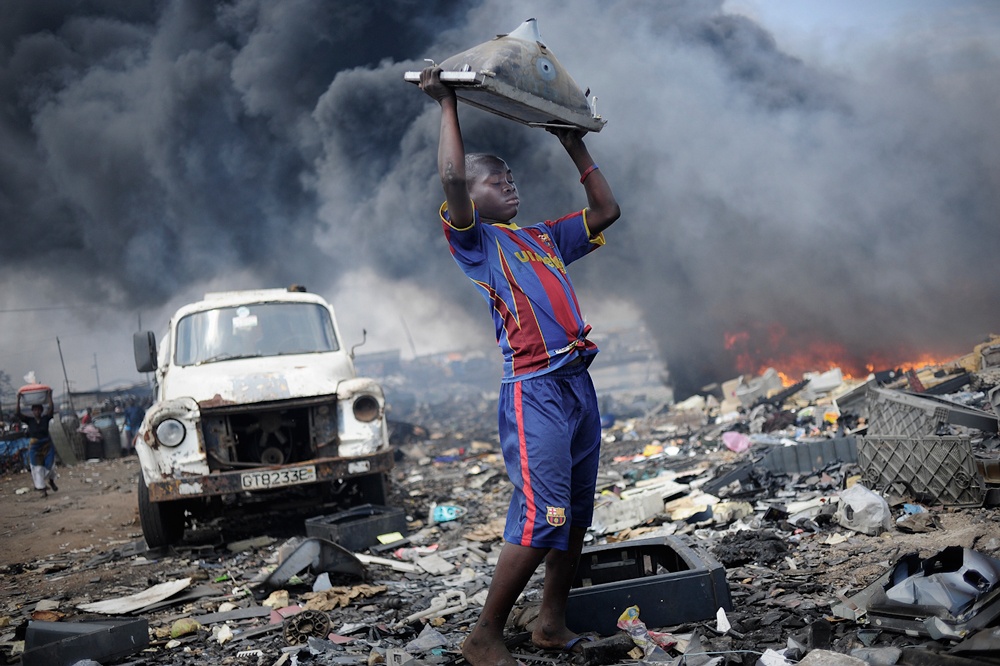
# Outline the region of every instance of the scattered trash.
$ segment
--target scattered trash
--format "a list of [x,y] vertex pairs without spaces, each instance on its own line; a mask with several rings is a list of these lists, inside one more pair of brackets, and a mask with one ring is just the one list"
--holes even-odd
[[337,544],[351,552],[360,552],[380,542],[379,536],[389,532],[398,533],[400,540],[407,529],[405,514],[400,508],[365,504],[338,513],[310,518],[305,521],[306,536],[322,538]]
[[299,645],[307,643],[308,637],[316,637],[323,638],[331,633],[331,622],[328,614],[322,611],[305,609],[283,620],[283,635],[288,645]]
[[24,651],[20,658],[22,666],[69,666],[85,659],[90,659],[99,663],[117,660],[139,652],[149,645],[149,621],[141,619],[111,620],[95,622],[43,622],[29,621],[24,640]]
[[178,580],[164,582],[137,593],[123,597],[79,605],[78,608],[83,611],[113,615],[121,615],[141,610],[159,602],[168,599],[189,586],[191,582],[191,577]]
[[467,511],[464,507],[453,505],[440,505],[432,503],[429,510],[428,517],[428,523],[432,524],[448,522],[457,520],[465,516]]
[[[566,617],[568,626],[576,632],[591,631],[606,635],[613,634],[622,613],[634,604],[646,609],[647,619],[657,627],[716,618],[718,608],[732,610],[729,588],[722,565],[711,555],[681,537],[667,536],[626,541],[621,543],[585,547],[570,594]],[[668,604],[663,603],[664,598],[675,600]]]
[[726,447],[730,450],[737,453],[741,453],[750,449],[753,442],[747,435],[734,431],[729,431],[722,434],[722,439]]
[[322,572],[347,574],[362,579],[364,575],[364,566],[352,552],[339,545],[324,539],[308,538],[302,541],[294,540],[289,544],[291,551],[279,564],[277,568],[263,581],[266,589],[277,589],[289,582],[292,577],[308,569],[315,574]]
[[175,639],[187,635],[197,633],[202,627],[201,623],[193,618],[181,618],[175,621],[171,627],[170,632],[170,637]]
[[[679,409],[668,400],[632,393],[610,394],[605,422],[595,514],[567,611],[573,630],[594,635],[572,659],[598,666],[648,660],[646,649],[666,663],[711,664],[914,663],[914,653],[960,656],[980,664],[998,664],[997,581],[1000,530],[995,501],[1000,481],[1000,440],[995,433],[952,421],[982,416],[969,410],[985,403],[991,384],[957,385],[988,380],[964,369],[960,374],[916,377],[928,392],[946,382],[958,402],[916,412],[934,429],[904,432],[909,422],[894,416],[884,391],[901,391],[891,380],[845,378],[832,390],[811,380],[778,388],[772,376],[742,379]],[[495,412],[490,390],[466,390],[461,405],[443,397],[434,404],[435,381],[419,384],[426,402],[406,415],[426,425],[402,427],[413,438],[397,448],[397,479],[387,505],[341,521],[330,518],[351,511],[338,499],[298,514],[288,507],[274,508],[272,522],[250,525],[232,517],[187,531],[185,540],[169,551],[148,551],[124,540],[4,569],[10,602],[0,610],[0,650],[10,663],[29,650],[15,635],[43,616],[69,627],[94,598],[112,612],[141,613],[148,622],[145,662],[178,662],[193,652],[205,663],[222,663],[238,654],[249,663],[289,666],[311,659],[342,666],[457,662],[462,642],[480,612],[500,552],[507,494],[503,462],[488,414]],[[544,571],[538,571],[519,600],[505,636],[526,664],[550,664],[526,639],[536,622]],[[39,579],[62,588],[83,577],[85,594],[35,587]],[[899,554],[924,549],[929,542],[955,549],[927,558]],[[311,518],[337,528],[319,536],[302,532]],[[368,545],[343,547],[354,536]],[[107,473],[102,460],[86,468]]]
[[665,650],[656,643],[644,622],[639,619],[639,606],[630,606],[623,611],[617,620],[617,627],[627,633],[641,651],[642,659],[646,661],[667,661],[669,657]]
[[836,516],[839,524],[849,529],[869,535],[876,536],[892,528],[891,510],[884,498],[860,484],[856,484],[839,493],[839,503]]

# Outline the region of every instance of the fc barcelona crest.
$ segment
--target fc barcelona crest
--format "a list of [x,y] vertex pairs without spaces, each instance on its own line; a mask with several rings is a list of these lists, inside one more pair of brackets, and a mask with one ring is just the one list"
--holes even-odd
[[561,507],[555,507],[547,506],[546,519],[548,524],[555,527],[559,527],[565,524],[566,520],[565,509]]

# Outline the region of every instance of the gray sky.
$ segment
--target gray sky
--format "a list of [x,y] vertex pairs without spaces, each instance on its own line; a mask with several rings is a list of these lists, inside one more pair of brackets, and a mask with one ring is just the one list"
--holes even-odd
[[[0,265],[2,279],[0,365],[18,384],[25,372],[61,387],[57,336],[74,388],[135,378],[130,336],[139,323],[160,333],[172,309],[211,290],[304,284],[334,301],[348,345],[368,330],[368,352],[397,347],[422,353],[472,347],[495,350],[488,312],[449,256],[435,217],[442,196],[435,168],[438,114],[433,103],[401,78],[404,72],[469,48],[535,17],[543,40],[582,87],[591,89],[608,126],[587,142],[615,190],[625,212],[601,250],[570,268],[584,308],[596,332],[641,319],[653,330],[682,392],[738,374],[738,353],[752,356],[751,366],[800,355],[858,366],[886,367],[924,354],[962,354],[998,327],[995,262],[1000,246],[1000,6],[992,2],[779,2],[775,0],[511,2],[234,2],[17,0],[6,4],[0,44],[0,226],[9,251]],[[556,217],[586,204],[571,163],[550,135],[465,107],[461,116],[468,149],[500,153],[511,164],[522,192],[521,224]]]

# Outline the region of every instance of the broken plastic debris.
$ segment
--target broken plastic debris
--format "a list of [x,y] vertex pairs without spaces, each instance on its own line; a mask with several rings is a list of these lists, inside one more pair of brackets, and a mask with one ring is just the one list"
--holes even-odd
[[230,626],[226,624],[213,626],[212,631],[212,637],[220,646],[233,639],[234,635]]
[[729,631],[732,627],[730,622],[724,609],[720,607],[717,611],[716,624],[716,629],[718,632],[723,634]]
[[288,645],[302,645],[308,642],[309,637],[324,638],[332,631],[329,615],[322,611],[305,609],[298,613],[283,620],[284,637]]
[[405,540],[404,537],[399,531],[394,532],[378,535],[377,538],[380,544],[391,544]]
[[414,652],[421,653],[429,651],[435,648],[447,646],[448,642],[444,635],[440,632],[433,628],[428,623],[422,630],[418,636],[406,644],[403,648],[408,652],[412,653]]
[[189,586],[192,578],[185,578],[179,580],[164,582],[132,595],[91,603],[79,605],[79,609],[88,612],[107,614],[126,614],[146,607],[169,598]]
[[453,505],[439,505],[433,502],[430,507],[428,521],[432,525],[438,523],[448,522],[456,520],[466,515],[467,511],[464,507]]
[[734,431],[728,431],[722,434],[722,441],[728,450],[738,453],[744,452],[750,449],[752,445],[752,441],[747,435]]
[[125,620],[116,619],[96,622],[47,622],[29,621],[24,640],[24,651],[21,656],[22,666],[51,666],[61,664],[74,664],[87,658],[108,662],[139,652],[149,646],[149,625],[147,619],[133,619]]
[[840,525],[849,529],[872,536],[876,536],[892,528],[891,510],[883,497],[860,484],[856,484],[838,493],[840,501],[837,512],[837,520]]
[[322,572],[330,572],[348,574],[363,578],[365,569],[359,559],[350,551],[337,544],[324,539],[314,538],[307,538],[294,549],[264,581],[265,586],[270,589],[277,589],[289,582],[293,577],[308,568],[315,574]]
[[468,603],[465,593],[460,590],[449,590],[433,598],[430,605],[427,609],[412,614],[406,618],[405,622],[408,623],[418,619],[427,619],[437,617],[441,617],[464,610],[468,607]]

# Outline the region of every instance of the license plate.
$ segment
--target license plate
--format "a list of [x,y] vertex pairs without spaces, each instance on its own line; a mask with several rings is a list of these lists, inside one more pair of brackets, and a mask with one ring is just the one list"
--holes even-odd
[[248,472],[241,474],[241,485],[244,490],[259,490],[314,482],[317,478],[315,466],[310,465],[276,470],[253,472]]

